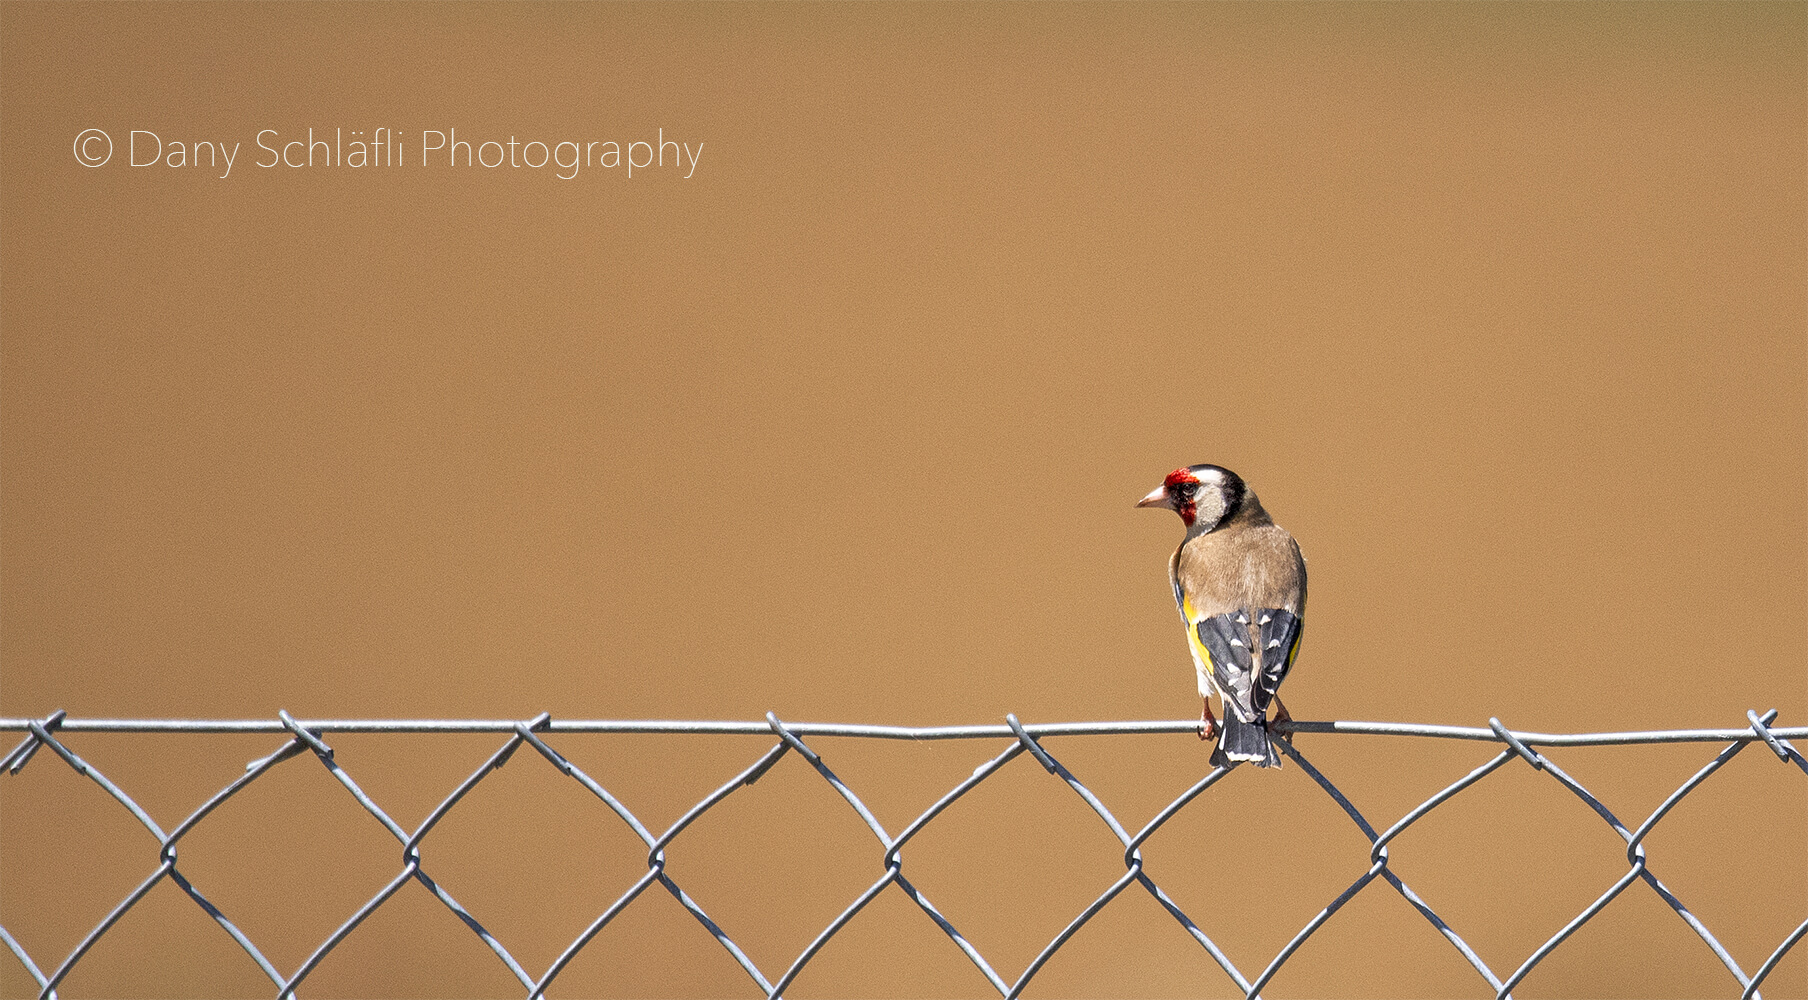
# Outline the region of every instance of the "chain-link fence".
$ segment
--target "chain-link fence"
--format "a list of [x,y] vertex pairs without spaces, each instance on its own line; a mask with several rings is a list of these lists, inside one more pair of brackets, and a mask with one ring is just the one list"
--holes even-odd
[[[0,937],[47,998],[123,915],[166,877],[191,899],[258,964],[281,998],[290,998],[328,954],[411,879],[417,881],[464,923],[512,974],[530,999],[541,997],[577,954],[655,884],[678,900],[770,999],[780,996],[825,945],[881,893],[894,886],[927,916],[1005,998],[1015,998],[1080,928],[1133,884],[1150,893],[1247,998],[1254,998],[1301,946],[1357,894],[1378,880],[1402,896],[1467,962],[1499,998],[1505,998],[1541,961],[1635,882],[1642,882],[1692,930],[1726,969],[1742,998],[1756,998],[1766,977],[1808,930],[1808,920],[1780,932],[1779,944],[1754,971],[1747,973],[1709,929],[1652,871],[1643,843],[1656,824],[1726,763],[1755,742],[1807,776],[1808,763],[1788,740],[1808,737],[1808,727],[1774,728],[1775,711],[1748,714],[1744,728],[1561,735],[1511,731],[1492,718],[1487,728],[1348,722],[1293,722],[1278,727],[1286,734],[1364,734],[1494,742],[1505,746],[1492,759],[1413,808],[1380,832],[1346,796],[1287,739],[1278,745],[1348,816],[1371,845],[1359,876],[1326,905],[1253,977],[1230,961],[1208,933],[1165,893],[1145,867],[1140,847],[1167,822],[1223,779],[1231,769],[1218,768],[1184,791],[1134,834],[1040,742],[1043,737],[1191,731],[1194,722],[1148,722],[1023,725],[1012,715],[1006,725],[927,728],[785,723],[769,713],[765,723],[631,721],[477,720],[297,720],[282,712],[278,720],[76,720],[58,712],[42,720],[0,718],[0,728],[27,734],[0,762],[14,776],[44,748],[96,783],[147,828],[158,843],[155,869],[48,973],[2,925]],[[1548,776],[1575,795],[1624,841],[1627,871],[1505,977],[1482,960],[1463,937],[1389,867],[1388,845],[1409,827],[1463,791],[1516,760]],[[440,821],[482,780],[525,746],[585,789],[630,828],[646,847],[646,871],[536,976],[423,868],[422,843]],[[905,875],[901,849],[956,801],[1024,753],[1077,794],[1121,842],[1124,873],[1066,925],[1014,979],[1006,979]],[[400,872],[291,971],[282,972],[178,867],[177,843],[231,797],[287,760],[311,754],[402,846]],[[775,977],[760,968],[666,871],[666,852],[693,822],[794,752],[845,800],[879,841],[884,872]],[[551,733],[769,734],[778,741],[743,771],[691,807],[664,832],[656,834],[608,790],[541,739]],[[127,794],[58,737],[77,732],[281,733],[286,739],[273,753],[248,763],[244,772],[167,833]],[[1010,743],[894,835],[805,740],[817,736],[913,740],[1008,739]],[[394,821],[337,762],[326,735],[362,733],[506,733],[503,745],[455,789],[411,832]],[[1593,794],[1535,748],[1692,742],[1728,744],[1632,829]]]

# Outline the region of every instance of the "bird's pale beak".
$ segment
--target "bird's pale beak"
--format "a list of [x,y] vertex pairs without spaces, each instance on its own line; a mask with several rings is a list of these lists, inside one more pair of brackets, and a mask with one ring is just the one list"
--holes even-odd
[[1155,489],[1136,504],[1137,508],[1152,507],[1171,507],[1165,485]]

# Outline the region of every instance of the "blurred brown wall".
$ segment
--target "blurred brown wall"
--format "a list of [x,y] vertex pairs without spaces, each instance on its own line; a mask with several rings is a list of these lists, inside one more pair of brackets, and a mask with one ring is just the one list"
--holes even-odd
[[[907,724],[1191,717],[1198,701],[1163,570],[1180,525],[1130,505],[1174,465],[1211,460],[1242,472],[1312,560],[1311,628],[1287,700],[1300,718],[1411,721],[1561,731],[1740,726],[1749,707],[1808,720],[1808,172],[1808,5],[1785,4],[1004,6],[0,5],[0,716],[345,717],[781,718]],[[1515,763],[1423,821],[1394,845],[1395,868],[1504,975],[1625,871],[1621,841],[1555,782]],[[454,811],[423,847],[428,869],[537,973],[643,869],[637,840],[574,785],[525,753]],[[1357,830],[1297,769],[1236,773],[1150,842],[1148,869],[1250,975],[1368,864]],[[183,840],[181,869],[287,971],[400,868],[396,845],[309,759],[286,763]],[[905,871],[1010,976],[1122,870],[1117,843],[1070,792],[1022,759],[912,842]],[[880,871],[878,847],[829,788],[795,758],[706,817],[671,850],[673,874],[773,976]],[[1759,750],[1738,757],[1651,834],[1652,867],[1751,971],[1808,912],[1808,781]],[[93,786],[48,754],[0,784],[0,922],[50,967],[155,866],[156,843]],[[1480,996],[1482,982],[1401,898],[1377,882],[1308,942],[1266,996]],[[1528,977],[1518,997],[1735,996],[1731,978],[1656,895],[1638,884]],[[304,996],[489,996],[515,992],[499,962],[418,886],[408,886],[319,967]],[[264,995],[268,981],[167,882],[124,918],[64,984],[68,997]],[[1147,895],[1133,888],[1041,972],[1031,996],[1231,996],[1230,982]],[[752,984],[671,898],[655,888],[568,969],[555,996],[741,996]],[[820,955],[791,996],[969,996],[989,987],[924,916],[891,889]],[[618,736],[554,741],[659,829],[772,741]],[[171,827],[277,738],[69,736],[70,743]],[[1314,736],[1299,744],[1380,827],[1490,756],[1485,745]],[[704,142],[695,172],[421,167],[420,132],[457,128],[459,139]],[[1207,770],[1205,746],[1181,736],[1049,741],[1133,830]],[[1002,745],[823,742],[817,747],[894,832]],[[415,825],[499,739],[337,737],[337,758],[404,825]],[[1699,746],[1551,752],[1632,824],[1713,755]],[[291,138],[395,128],[409,156],[396,168],[257,168],[259,129]],[[232,172],[127,165],[129,130],[243,144]],[[1808,996],[1808,946],[1768,981],[1767,997]],[[115,160],[86,170],[71,145],[86,127],[113,134]],[[35,992],[12,957],[0,953],[0,995]]]

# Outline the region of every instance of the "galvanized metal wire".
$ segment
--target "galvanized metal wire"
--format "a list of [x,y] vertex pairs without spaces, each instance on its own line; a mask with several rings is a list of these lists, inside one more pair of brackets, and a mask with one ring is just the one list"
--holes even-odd
[[[0,769],[16,776],[43,748],[94,782],[147,829],[157,842],[155,868],[48,973],[1,924],[0,939],[47,999],[118,920],[166,877],[196,903],[264,971],[280,1000],[288,1000],[334,948],[410,880],[417,881],[464,923],[516,979],[530,1000],[542,997],[569,963],[624,910],[655,884],[672,894],[771,1000],[780,997],[824,946],[880,894],[894,886],[930,918],[1005,1000],[1015,1000],[1050,959],[1092,918],[1133,884],[1152,895],[1249,1000],[1254,999],[1303,944],[1354,897],[1379,880],[1392,888],[1456,949],[1500,1000],[1505,1000],[1538,964],[1635,883],[1642,882],[1693,931],[1726,969],[1741,1000],[1756,1000],[1767,976],[1808,931],[1808,918],[1785,932],[1766,960],[1749,973],[1651,869],[1643,843],[1658,822],[1734,757],[1755,743],[1808,777],[1808,763],[1789,741],[1808,737],[1808,727],[1776,728],[1774,711],[1748,711],[1742,728],[1556,735],[1512,730],[1491,718],[1486,728],[1361,722],[1293,722],[1277,727],[1288,739],[1277,744],[1349,817],[1370,844],[1360,875],[1309,922],[1251,979],[1147,873],[1140,848],[1171,819],[1225,778],[1231,768],[1213,769],[1133,833],[1040,742],[1049,736],[1193,732],[1196,722],[1102,722],[1026,725],[1009,715],[1005,725],[920,728],[783,722],[770,712],[764,722],[606,721],[553,720],[546,713],[529,720],[298,720],[282,711],[275,720],[138,720],[70,719],[61,710],[43,719],[0,719],[0,730],[26,734],[0,761]],[[1440,915],[1390,868],[1388,846],[1407,828],[1466,789],[1516,761],[1550,777],[1576,796],[1624,842],[1627,870],[1593,902],[1503,978]],[[620,818],[646,847],[646,871],[586,927],[543,972],[531,973],[423,867],[421,844],[441,820],[487,775],[504,765],[524,745]],[[999,971],[904,874],[902,848],[955,802],[1024,753],[1078,796],[1122,844],[1125,871],[1011,979]],[[402,845],[402,869],[286,975],[178,869],[177,843],[225,801],[290,759],[312,755],[355,800]],[[666,872],[666,852],[694,821],[741,788],[752,784],[793,753],[834,789],[879,841],[884,872],[815,937],[775,979],[764,970]],[[547,744],[542,736],[556,733],[768,734],[777,741],[740,773],[687,810],[670,828],[657,835],[607,789]],[[130,796],[66,745],[69,735],[89,733],[274,733],[286,739],[167,833]],[[1300,733],[1403,736],[1490,742],[1504,746],[1493,758],[1412,809],[1382,832],[1289,739]],[[336,733],[493,733],[507,736],[501,746],[410,832],[394,821],[336,761],[326,736]],[[906,740],[1005,739],[1008,743],[894,836],[806,740],[821,736]],[[1636,827],[1629,828],[1591,792],[1536,749],[1686,742],[1728,744]]]

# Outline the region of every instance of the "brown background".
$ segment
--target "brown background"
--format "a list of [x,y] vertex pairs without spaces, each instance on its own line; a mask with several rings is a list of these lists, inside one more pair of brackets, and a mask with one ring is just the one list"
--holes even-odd
[[[1130,505],[1174,465],[1211,460],[1242,472],[1312,560],[1311,630],[1287,696],[1297,715],[1576,731],[1739,725],[1748,707],[1804,722],[1807,625],[1808,7],[1798,4],[1099,6],[7,6],[0,7],[0,715],[387,717],[758,718],[913,724],[1191,717],[1198,702],[1163,571],[1179,523]],[[1619,840],[1555,783],[1516,763],[1420,823],[1394,846],[1395,867],[1504,975],[1625,870]],[[529,753],[482,785],[424,844],[427,867],[536,973],[640,871],[639,848],[618,822]],[[1364,840],[1298,770],[1239,772],[1150,842],[1149,871],[1251,974],[1366,865]],[[398,870],[396,845],[311,760],[283,765],[183,841],[182,869],[286,971]],[[942,818],[908,850],[906,872],[1010,976],[1122,869],[1115,842],[1074,796],[1025,759]],[[819,778],[793,758],[698,823],[672,850],[672,873],[773,976],[881,869],[872,838]],[[1805,915],[1808,781],[1752,751],[1683,803],[1649,839],[1653,868],[1752,970]],[[0,920],[50,968],[155,865],[155,844],[94,787],[46,754],[0,788]],[[695,177],[620,171],[254,169],[256,130],[457,130],[465,138],[706,142]],[[1481,981],[1401,899],[1377,883],[1328,924],[1266,990],[1268,996],[1483,996]],[[1520,997],[1736,996],[1727,973],[1650,891],[1636,885],[1527,979]],[[309,996],[510,995],[514,982],[466,930],[412,884],[323,963]],[[121,922],[66,982],[65,996],[264,995],[269,983],[167,882]],[[1048,965],[1030,995],[1230,996],[1229,982],[1146,894],[1132,889]],[[654,889],[567,970],[557,996],[744,996],[752,984],[668,895]],[[824,950],[793,996],[985,995],[968,962],[894,889]],[[554,741],[657,828],[757,756],[769,738],[568,737]],[[82,737],[68,741],[170,826],[278,742],[275,737]],[[1490,756],[1484,745],[1314,736],[1300,744],[1380,826]],[[894,831],[1002,745],[818,741],[826,757]],[[410,827],[500,742],[492,737],[337,737],[338,760]],[[1198,740],[1172,736],[1049,741],[1133,829],[1208,768]],[[1714,752],[1703,746],[1552,752],[1633,823]],[[244,143],[232,175],[124,165],[130,129]],[[104,169],[77,166],[70,142],[95,126],[123,145]],[[1808,996],[1808,946],[1774,973],[1767,996]],[[28,992],[21,968],[0,954],[0,993]]]

